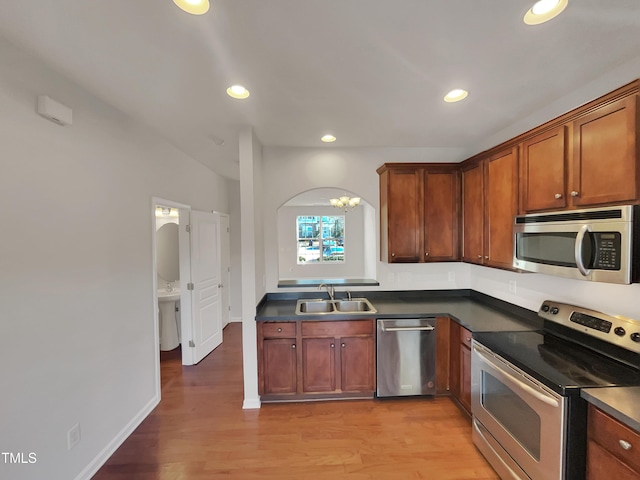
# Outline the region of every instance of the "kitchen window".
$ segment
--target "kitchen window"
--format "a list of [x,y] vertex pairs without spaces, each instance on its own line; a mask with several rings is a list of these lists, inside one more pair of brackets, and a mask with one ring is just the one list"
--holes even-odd
[[297,244],[297,264],[302,265],[306,264],[329,263],[344,263],[344,239],[345,215],[338,215],[334,216],[296,216]]

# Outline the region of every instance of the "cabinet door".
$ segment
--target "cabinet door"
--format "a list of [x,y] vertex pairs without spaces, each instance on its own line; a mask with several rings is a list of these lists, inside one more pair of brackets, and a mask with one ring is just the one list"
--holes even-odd
[[296,339],[263,339],[263,348],[262,352],[264,383],[264,394],[275,394],[296,393],[297,388],[296,355]]
[[374,391],[374,363],[373,336],[365,337],[344,337],[340,338],[341,377],[341,390],[347,392]]
[[513,235],[514,218],[517,213],[518,197],[518,168],[517,147],[513,147],[490,157],[486,169],[485,192],[486,199],[485,226],[485,246],[484,259],[486,264],[497,267],[511,269],[513,261]]
[[465,407],[468,412],[471,412],[471,350],[466,345],[462,344],[460,346],[460,369],[461,367],[460,376],[460,403]]
[[335,360],[336,340],[333,338],[302,338],[302,380],[304,393],[319,392],[331,392],[336,390],[336,378],[335,373],[336,369]]
[[458,220],[459,216],[459,172],[438,172],[426,171],[424,182],[424,261],[452,261],[459,260]]
[[462,172],[463,234],[462,256],[464,261],[474,263],[483,264],[484,220],[484,199],[483,192],[484,188],[483,167],[483,163],[480,163],[475,166]]
[[632,96],[618,100],[578,119],[573,122],[573,173],[570,188],[573,204],[577,206],[583,206],[615,202],[632,201],[638,198],[638,172],[637,121],[636,116],[638,95]]
[[531,212],[563,208],[567,206],[565,188],[567,167],[565,159],[566,155],[565,125],[542,133],[522,143],[522,155],[520,185],[523,212]]
[[412,169],[390,169],[388,173],[387,211],[388,219],[388,261],[395,263],[419,262],[422,256],[423,230],[422,219],[423,215],[422,208],[423,187],[422,182],[423,170],[410,168]]

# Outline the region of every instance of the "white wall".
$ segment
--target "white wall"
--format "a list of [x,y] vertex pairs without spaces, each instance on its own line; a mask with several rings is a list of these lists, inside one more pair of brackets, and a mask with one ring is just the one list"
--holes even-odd
[[[261,206],[264,219],[264,229],[267,291],[278,291],[278,229],[277,212],[280,205],[302,192],[316,188],[331,187],[357,194],[373,207],[373,213],[368,218],[368,224],[375,222],[376,242],[368,242],[366,249],[368,258],[372,256],[375,269],[367,265],[367,278],[376,278],[388,289],[400,289],[409,285],[416,289],[427,288],[456,288],[468,269],[455,264],[429,264],[414,275],[403,275],[402,272],[413,272],[413,266],[390,265],[378,261],[379,241],[379,177],[375,170],[384,163],[413,162],[455,162],[465,158],[463,149],[422,148],[311,148],[263,147],[264,166],[262,179],[263,191]],[[455,282],[449,282],[448,271],[461,271]]]
[[230,225],[230,258],[231,270],[230,321],[242,321],[242,292],[241,269],[241,243],[242,233],[241,228],[240,181],[230,180],[228,181]]
[[[0,237],[0,291],[2,311],[0,322],[0,357],[2,389],[0,396],[0,445],[3,452],[35,452],[36,464],[8,465],[0,461],[0,479],[84,479],[106,458],[123,434],[134,427],[157,402],[155,359],[159,347],[154,341],[151,197],[156,196],[191,205],[194,209],[228,211],[226,181],[162,140],[153,132],[114,109],[0,38],[0,203],[3,207],[3,228]],[[35,114],[36,96],[44,93],[73,109],[73,126],[61,127]],[[81,442],[69,452],[67,448],[67,430],[80,422]]]
[[[330,206],[282,207],[278,209],[279,270],[279,279],[292,279],[313,278],[317,279],[336,278],[363,278],[365,274],[364,246],[365,242],[364,217],[365,206],[362,205],[348,212],[339,211]],[[303,264],[298,264],[297,217],[308,215],[326,216],[341,215],[345,216],[344,248],[344,262],[323,262]]]

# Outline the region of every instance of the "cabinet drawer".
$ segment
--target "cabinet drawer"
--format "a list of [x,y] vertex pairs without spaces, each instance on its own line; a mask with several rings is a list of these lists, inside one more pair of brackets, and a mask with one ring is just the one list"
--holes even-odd
[[308,321],[301,322],[302,336],[311,337],[309,336],[319,337],[338,337],[346,335],[362,335],[373,334],[373,320],[341,321],[324,321],[320,322]]
[[[593,406],[589,404],[588,426],[589,438],[599,444],[620,460],[635,470],[640,471],[640,434],[629,428]],[[626,450],[624,446],[628,447]]]
[[264,322],[262,326],[262,334],[264,338],[291,338],[296,336],[296,322]]

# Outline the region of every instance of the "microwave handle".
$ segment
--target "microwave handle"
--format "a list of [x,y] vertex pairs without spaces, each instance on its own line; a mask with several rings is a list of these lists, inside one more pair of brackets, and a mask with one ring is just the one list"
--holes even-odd
[[589,225],[585,224],[580,229],[576,237],[574,253],[575,259],[576,264],[578,269],[583,276],[587,276],[592,272],[586,268],[583,262],[582,257],[583,259],[582,251],[583,241],[585,236],[589,231]]

